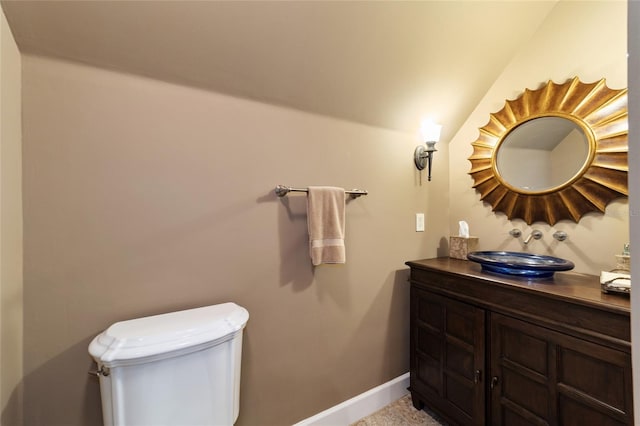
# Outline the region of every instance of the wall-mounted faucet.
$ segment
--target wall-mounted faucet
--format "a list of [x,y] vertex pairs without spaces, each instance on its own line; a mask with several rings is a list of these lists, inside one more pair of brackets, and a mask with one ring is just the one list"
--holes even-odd
[[533,230],[532,233],[522,242],[526,245],[530,242],[532,238],[538,240],[542,238],[542,232],[538,230]]

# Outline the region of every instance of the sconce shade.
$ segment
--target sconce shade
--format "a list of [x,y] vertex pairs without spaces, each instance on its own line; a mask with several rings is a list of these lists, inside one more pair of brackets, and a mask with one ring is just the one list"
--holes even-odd
[[421,125],[420,131],[422,138],[423,142],[439,142],[442,126],[434,123],[430,121],[423,121]]

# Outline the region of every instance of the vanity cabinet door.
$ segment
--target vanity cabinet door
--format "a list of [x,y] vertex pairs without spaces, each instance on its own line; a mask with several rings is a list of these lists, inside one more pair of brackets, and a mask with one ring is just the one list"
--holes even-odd
[[412,286],[411,291],[411,366],[410,387],[415,407],[421,407],[423,403],[456,424],[479,425],[484,424],[485,418],[484,366],[485,360],[485,311],[471,305],[446,298]]
[[576,338],[503,315],[491,313],[490,373],[491,425],[552,425],[575,426],[594,425],[600,426],[633,424],[632,407],[631,363],[630,354]]

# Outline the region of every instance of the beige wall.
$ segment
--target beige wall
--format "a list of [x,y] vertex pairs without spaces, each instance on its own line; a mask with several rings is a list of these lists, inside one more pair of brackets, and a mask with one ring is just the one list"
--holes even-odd
[[0,197],[0,371],[0,400],[2,413],[0,423],[4,425],[22,425],[22,368],[23,362],[22,337],[22,202],[21,101],[20,53],[17,47],[3,13],[0,10]]
[[10,426],[22,424],[22,396],[23,332],[22,317],[23,313],[22,284],[22,238],[21,149],[21,60],[20,55],[3,13],[0,9],[0,372],[0,404],[1,413],[0,424]]
[[[147,79],[33,56],[23,56],[25,275],[25,415],[27,425],[91,425],[100,423],[98,383],[85,373],[92,365],[86,349],[92,337],[117,320],[234,300],[251,312],[244,343],[239,425],[286,425],[305,418],[408,371],[408,292],[406,260],[435,256],[447,228],[447,148],[437,151],[433,181],[425,184],[412,164],[417,137],[318,116]],[[347,265],[312,267],[308,258],[305,196],[297,193],[280,200],[272,192],[277,183],[296,186],[331,185],[368,189],[370,195],[347,203]],[[414,232],[415,212],[426,212],[426,233]]]
[[[614,255],[621,253],[623,244],[629,241],[628,216],[628,204],[626,199],[616,201],[609,205],[604,216],[590,213],[577,224],[562,220],[553,227],[538,222],[529,227],[521,220],[508,221],[503,213],[493,214],[490,206],[480,201],[479,196],[472,188],[472,179],[467,174],[470,169],[468,158],[472,152],[471,143],[478,138],[478,129],[488,122],[490,113],[501,110],[506,99],[515,99],[526,88],[534,89],[549,80],[559,83],[575,76],[588,83],[605,77],[609,87],[617,89],[626,87],[626,2],[577,2],[563,1],[558,3],[532,40],[521,48],[519,53],[507,67],[450,143],[451,199],[450,230],[457,232],[457,221],[464,219],[469,222],[471,234],[480,237],[479,248],[485,250],[526,250],[540,254],[551,254],[573,260],[576,264],[576,271],[597,274],[615,267]],[[544,238],[527,246],[509,236],[508,231],[513,228],[520,228],[526,237],[534,227],[544,233]],[[557,230],[567,231],[569,239],[559,244],[551,235]]]

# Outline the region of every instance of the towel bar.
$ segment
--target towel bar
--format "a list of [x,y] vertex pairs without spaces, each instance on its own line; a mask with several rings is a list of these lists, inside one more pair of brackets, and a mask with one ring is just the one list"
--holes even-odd
[[[282,185],[277,185],[274,192],[278,197],[282,197],[286,195],[290,192],[308,192],[308,188],[295,188]],[[344,191],[352,198],[357,198],[364,195],[368,195],[368,191],[364,190],[356,189],[348,190]]]

